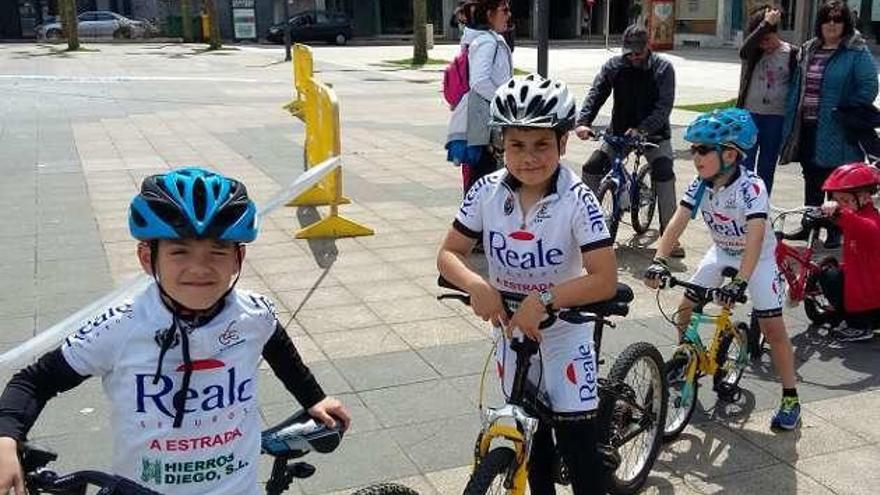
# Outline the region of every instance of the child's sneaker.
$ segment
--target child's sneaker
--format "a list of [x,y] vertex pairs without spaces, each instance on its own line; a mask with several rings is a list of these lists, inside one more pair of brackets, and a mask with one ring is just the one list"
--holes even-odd
[[864,341],[872,339],[874,335],[874,331],[869,328],[855,328],[849,327],[845,322],[840,324],[837,328],[831,330],[832,337],[841,342],[849,342]]
[[787,430],[792,430],[796,428],[800,421],[800,417],[801,409],[798,397],[783,397],[779,409],[772,419],[771,424],[771,428]]

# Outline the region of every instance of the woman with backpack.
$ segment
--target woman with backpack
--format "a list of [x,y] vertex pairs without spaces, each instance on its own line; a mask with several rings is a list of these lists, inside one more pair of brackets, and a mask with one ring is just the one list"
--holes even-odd
[[453,110],[449,125],[446,148],[448,161],[462,167],[463,189],[465,194],[478,179],[496,170],[497,164],[491,144],[489,125],[490,116],[489,106],[496,89],[512,78],[512,59],[510,49],[501,33],[507,31],[510,18],[509,0],[470,0],[461,7],[466,21],[461,41],[461,51],[446,70],[444,81],[444,95]]

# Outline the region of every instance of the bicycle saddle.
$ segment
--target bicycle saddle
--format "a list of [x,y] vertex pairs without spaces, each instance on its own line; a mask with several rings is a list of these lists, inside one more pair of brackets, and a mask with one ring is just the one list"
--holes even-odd
[[308,415],[307,411],[300,411],[278,424],[262,432],[261,437],[261,447],[263,452],[273,456],[300,457],[314,450],[320,453],[329,453],[336,449],[341,441],[343,433],[340,427],[329,428]]
[[56,453],[38,448],[28,443],[23,443],[20,455],[20,460],[22,467],[24,473],[29,473],[44,467],[51,462],[57,460],[58,456]]
[[611,299],[604,301],[576,307],[571,309],[578,311],[593,313],[599,316],[627,316],[629,309],[629,303],[633,301],[634,297],[632,289],[627,285],[623,283],[618,283],[616,295]]

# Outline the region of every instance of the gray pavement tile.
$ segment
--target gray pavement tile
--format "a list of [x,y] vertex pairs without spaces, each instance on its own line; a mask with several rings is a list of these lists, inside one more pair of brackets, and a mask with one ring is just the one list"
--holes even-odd
[[401,426],[421,422],[436,420],[453,416],[459,416],[472,412],[473,408],[465,397],[445,381],[436,380],[358,393],[364,402],[375,414],[383,426],[388,427]]
[[[282,404],[290,404],[296,407],[296,399],[287,391],[271,369],[260,369],[260,378],[258,386],[261,404],[269,405]],[[325,361],[310,363],[309,367],[318,382],[326,394],[330,395],[343,394],[352,392],[351,388],[331,364]]]
[[5,290],[3,295],[6,299],[0,299],[0,320],[8,318],[18,318],[32,316],[34,315],[36,306],[36,299],[29,297],[18,297],[12,294],[5,293]]
[[880,448],[874,445],[844,451],[812,458],[797,462],[796,468],[827,487],[835,493],[851,495],[874,494],[880,484]]
[[494,347],[492,343],[486,340],[423,348],[418,350],[419,355],[444,377],[453,377],[482,372],[489,355],[493,352]]
[[472,462],[474,443],[481,426],[480,417],[472,413],[462,416],[445,418],[429,422],[410,425],[398,428],[392,428],[388,430],[409,458],[417,465],[421,472],[431,472],[466,465]]
[[438,301],[433,296],[422,296],[418,297],[403,299],[397,299],[392,303],[386,302],[366,303],[381,319],[387,323],[400,323],[421,320],[428,320],[457,315],[449,307]]
[[31,316],[14,318],[3,318],[0,322],[0,342],[6,343],[17,342],[21,342],[28,339],[34,335],[35,318],[32,314]]
[[335,364],[354,390],[359,391],[371,390],[402,385],[436,379],[439,375],[415,352],[408,350],[407,351],[395,352],[350,358],[337,360]]
[[689,480],[690,484],[701,493],[710,494],[750,495],[768,493],[779,495],[831,495],[835,493],[813,479],[785,464],[777,464],[772,466],[757,469],[726,476],[714,478],[708,481],[698,480]]
[[[62,435],[47,436],[37,435],[33,436],[29,439],[37,446],[59,454],[58,460],[49,464],[48,468],[60,474],[64,474],[80,470],[97,470],[110,471],[112,464],[112,451],[110,447],[112,439],[109,427],[100,429],[92,427],[88,428],[79,427],[71,433],[68,423],[68,432]],[[83,448],[88,445],[92,448]],[[102,448],[95,446],[107,446]]]
[[366,484],[390,480],[418,474],[418,467],[407,458],[390,433],[385,431],[372,431],[346,436],[338,449],[328,456],[310,456],[307,460],[318,468],[316,475],[299,483],[304,493],[310,495],[345,489]]
[[704,480],[779,463],[773,457],[749,443],[742,441],[741,437],[720,425],[709,422],[689,427],[675,442],[665,445],[657,460],[675,473],[689,479],[700,479]]
[[[480,400],[482,373],[468,375],[451,378],[448,381],[451,385],[470,401],[471,405],[477,408],[480,404]],[[483,408],[491,406],[496,407],[504,404],[505,398],[502,392],[494,364],[489,369],[484,381],[482,403]]]
[[[59,436],[82,432],[96,432],[109,431],[111,408],[109,401],[105,397],[100,379],[90,378],[74,389],[66,392],[50,400],[37,421],[31,435],[35,438],[46,436]],[[111,459],[109,450],[106,455],[106,460]],[[76,424],[76,428],[71,430],[71,424]]]
[[858,435],[873,443],[880,442],[880,431],[875,427],[876,413],[880,404],[880,392],[874,392],[854,394],[846,397],[810,403],[806,406],[807,410],[843,429]]
[[313,334],[379,326],[382,322],[371,309],[364,305],[352,305],[344,307],[336,307],[312,309],[304,308],[296,314],[296,320],[309,334]]

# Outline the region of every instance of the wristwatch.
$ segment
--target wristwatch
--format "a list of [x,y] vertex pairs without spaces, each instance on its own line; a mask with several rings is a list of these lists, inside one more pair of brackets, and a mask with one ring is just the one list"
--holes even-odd
[[554,298],[553,294],[548,290],[543,290],[538,292],[538,297],[540,301],[544,306],[548,314],[553,311],[553,306],[552,306]]

